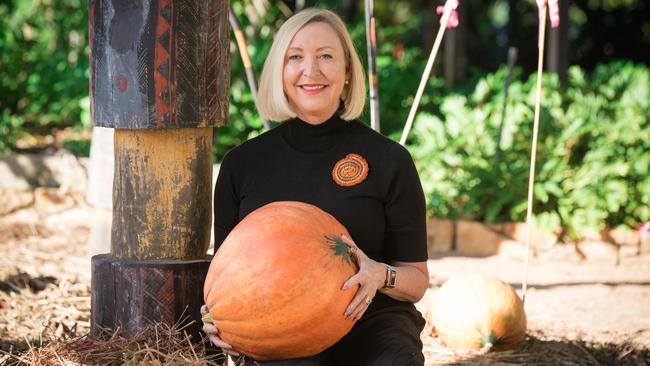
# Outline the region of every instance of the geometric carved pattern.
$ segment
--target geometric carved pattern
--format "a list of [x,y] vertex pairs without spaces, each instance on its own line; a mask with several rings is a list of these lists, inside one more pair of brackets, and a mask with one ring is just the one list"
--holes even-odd
[[167,87],[160,92],[159,97],[160,98],[163,100],[168,100],[169,96],[169,90]]
[[99,255],[92,258],[91,330],[94,336],[107,336],[100,328],[116,329],[121,326],[121,335],[129,340],[138,334],[148,325],[156,323],[163,323],[170,326],[185,318],[186,324],[195,319],[195,324],[188,326],[187,333],[193,336],[199,335],[199,309],[202,302],[202,284],[210,263],[209,259],[191,261],[177,260],[163,262],[120,259],[110,255]]
[[169,89],[174,80],[170,80],[170,54],[172,39],[171,35],[172,29],[172,13],[171,0],[162,0],[158,2],[160,11],[156,19],[156,38],[154,64],[154,76],[156,100],[156,119],[159,125],[163,125],[165,122],[169,123],[172,101]]
[[167,4],[168,5],[161,6],[161,11],[160,13],[163,18],[168,22],[171,23],[171,6]]
[[[199,1],[195,0],[148,0],[144,1],[114,0],[101,1],[89,0],[89,40],[91,47],[90,82],[92,122],[98,126],[115,128],[140,129],[216,127],[227,122],[230,76],[230,37],[228,23],[228,0]],[[136,57],[122,57],[125,53]]]
[[167,52],[169,52],[170,32],[168,31],[164,33],[159,37],[158,38],[158,42],[164,47]]
[[169,59],[165,59],[155,70],[167,80],[169,80]]

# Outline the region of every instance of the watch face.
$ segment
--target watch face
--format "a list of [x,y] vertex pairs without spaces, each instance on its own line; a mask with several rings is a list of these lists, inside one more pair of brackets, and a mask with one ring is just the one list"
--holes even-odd
[[394,268],[388,265],[387,266],[386,281],[384,287],[387,288],[393,288],[395,287],[396,279],[396,274],[397,274]]
[[389,273],[389,284],[388,284],[391,288],[395,287],[396,279],[396,271],[392,268],[390,268]]

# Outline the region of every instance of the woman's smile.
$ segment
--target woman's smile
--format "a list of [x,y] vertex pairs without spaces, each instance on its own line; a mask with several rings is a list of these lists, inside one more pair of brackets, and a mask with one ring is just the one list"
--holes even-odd
[[307,94],[310,95],[316,95],[322,92],[327,86],[328,85],[320,84],[302,84],[298,86]]

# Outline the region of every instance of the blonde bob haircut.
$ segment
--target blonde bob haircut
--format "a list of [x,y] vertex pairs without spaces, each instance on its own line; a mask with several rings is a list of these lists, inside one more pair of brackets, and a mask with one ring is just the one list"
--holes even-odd
[[349,83],[344,86],[341,97],[346,108],[340,117],[345,120],[351,120],[356,118],[363,112],[366,92],[364,71],[361,62],[352,42],[351,38],[342,20],[332,11],[317,9],[305,9],[286,20],[275,36],[268,56],[264,64],[260,80],[256,102],[257,108],[262,118],[274,121],[284,121],[295,117],[296,113],[291,108],[283,87],[283,73],[286,52],[296,33],[308,23],[317,22],[322,22],[329,25],[337,34],[342,44],[346,61],[346,70],[349,76]]

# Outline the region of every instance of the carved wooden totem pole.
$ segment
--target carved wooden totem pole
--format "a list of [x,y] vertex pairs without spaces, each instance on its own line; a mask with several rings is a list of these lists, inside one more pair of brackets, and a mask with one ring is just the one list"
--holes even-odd
[[[92,257],[92,278],[91,325],[93,335],[99,335],[99,327],[121,328],[124,336],[130,338],[146,325],[155,322],[174,324],[182,317],[199,320],[203,280],[209,264],[206,254],[210,242],[212,157],[213,127],[227,122],[230,63],[228,12],[228,0],[90,0],[89,5],[89,25],[91,56],[90,88],[92,120],[95,125],[114,128],[115,160],[111,253]],[[198,322],[192,331],[200,329]]]

